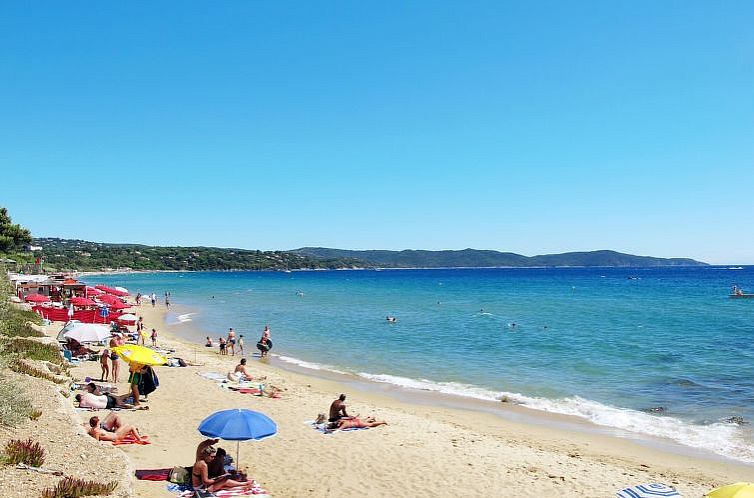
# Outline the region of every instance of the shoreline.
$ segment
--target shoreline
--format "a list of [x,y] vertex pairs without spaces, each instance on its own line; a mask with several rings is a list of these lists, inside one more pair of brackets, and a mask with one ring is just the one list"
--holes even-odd
[[[613,431],[573,417],[542,413],[528,408],[515,406],[498,406],[493,403],[482,403],[488,410],[470,409],[468,403],[458,406],[451,403],[435,403],[448,399],[458,401],[456,396],[438,396],[431,392],[428,399],[414,392],[361,379],[324,378],[309,371],[297,372],[279,365],[280,361],[265,361],[249,357],[250,370],[279,378],[289,391],[310,390],[320,411],[325,411],[331,400],[340,392],[348,392],[352,404],[358,407],[365,402],[384,418],[397,417],[401,414],[449,426],[458,431],[467,438],[481,437],[487,439],[486,443],[497,446],[501,438],[514,445],[546,452],[557,462],[544,479],[548,489],[553,485],[551,475],[567,478],[558,474],[557,466],[562,458],[575,459],[572,454],[582,455],[577,459],[586,458],[588,454],[597,462],[617,465],[626,485],[636,484],[642,468],[662,469],[655,480],[681,486],[685,478],[690,486],[717,479],[716,485],[740,480],[754,473],[752,466],[712,454],[704,455],[696,454],[693,448],[678,452],[668,450],[668,445],[684,450],[683,445],[671,443],[663,445],[661,441],[637,441],[635,437],[621,438]],[[208,364],[223,365],[230,371],[238,358],[220,356],[215,350],[187,342],[181,335],[181,329],[191,328],[191,322],[170,325],[166,324],[167,310],[160,306],[153,310],[157,315],[146,320],[156,320],[163,327],[162,334],[177,350],[192,351],[196,358]],[[621,486],[600,490],[599,496],[612,495]],[[263,487],[274,489],[270,481],[259,475]],[[380,429],[369,430],[371,436],[381,438]],[[559,483],[547,493],[561,494]],[[279,422],[281,433],[285,427]],[[543,423],[533,423],[534,418]],[[437,437],[427,433],[425,437]],[[283,496],[292,495],[284,491]],[[273,403],[277,401],[262,399]]]
[[[190,464],[197,443],[203,439],[196,430],[199,422],[211,412],[238,406],[263,412],[278,422],[278,436],[262,442],[241,444],[241,467],[250,467],[252,476],[274,496],[331,496],[336,488],[342,496],[385,496],[391,494],[423,496],[455,496],[460,488],[468,496],[612,496],[620,489],[645,482],[662,482],[675,486],[686,496],[700,496],[714,487],[751,478],[754,469],[746,464],[669,452],[612,435],[558,425],[533,423],[530,415],[518,414],[511,419],[498,415],[501,407],[488,411],[435,402],[442,397],[426,398],[371,382],[365,390],[365,381],[322,378],[309,372],[295,372],[278,365],[279,361],[268,361],[248,356],[250,372],[268,377],[264,382],[284,388],[282,400],[247,396],[218,387],[216,383],[197,376],[200,372],[230,372],[239,358],[219,356],[216,349],[185,341],[180,332],[192,323],[167,324],[164,305],[134,307],[135,314],[143,316],[148,327],[158,328],[160,345],[176,349],[176,356],[205,363],[200,367],[156,369],[162,385],[150,398],[150,411],[128,412],[125,417],[151,436],[152,445],[122,448],[136,468],[156,468]],[[352,433],[321,435],[303,423],[324,411],[339,393],[347,392],[349,411],[388,420],[388,426]],[[136,496],[172,496],[161,482],[135,481]],[[74,369],[76,375],[99,377],[99,363],[88,362]],[[505,411],[516,414],[523,407],[505,406]],[[126,390],[122,363],[120,387]],[[227,449],[236,446],[221,441]]]
[[[365,393],[383,394],[397,401],[413,405],[435,406],[477,413],[485,413],[509,421],[559,430],[610,437],[630,442],[646,448],[680,456],[749,467],[754,474],[754,463],[728,456],[704,447],[696,447],[666,436],[637,431],[617,426],[597,423],[582,416],[529,406],[511,399],[505,401],[472,395],[467,395],[433,388],[442,384],[427,380],[428,387],[415,387],[388,381],[382,381],[352,372],[344,372],[329,365],[319,364],[284,354],[271,352],[266,364],[281,371],[298,374],[305,377],[335,382]],[[217,334],[198,328],[191,319],[168,323],[166,318],[199,314],[200,310],[178,303],[163,315],[163,324],[171,328],[171,338],[188,346],[194,344],[189,336],[195,336],[197,341],[208,335],[214,338]],[[652,418],[665,419],[638,411],[603,405],[622,412],[646,415],[649,423],[658,422]],[[423,380],[401,377],[397,379],[412,381],[421,384]],[[689,425],[690,430],[704,427]],[[254,340],[248,345],[253,347]],[[209,351],[216,352],[216,347]]]

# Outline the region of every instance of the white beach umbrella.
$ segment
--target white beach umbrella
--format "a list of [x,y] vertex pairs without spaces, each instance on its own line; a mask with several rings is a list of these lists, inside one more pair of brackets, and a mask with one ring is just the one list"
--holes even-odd
[[135,315],[133,314],[123,314],[117,319],[120,321],[134,321],[138,319],[139,318]]
[[111,335],[110,327],[106,325],[86,323],[75,323],[68,331],[63,334],[63,337],[73,339],[81,343],[86,342],[100,342],[110,337]]
[[624,489],[618,492],[617,495],[620,498],[646,498],[669,497],[681,497],[680,493],[673,487],[658,483],[652,483],[648,484],[644,484]]
[[125,287],[115,286],[114,289],[122,292],[129,293],[128,289],[124,288]]

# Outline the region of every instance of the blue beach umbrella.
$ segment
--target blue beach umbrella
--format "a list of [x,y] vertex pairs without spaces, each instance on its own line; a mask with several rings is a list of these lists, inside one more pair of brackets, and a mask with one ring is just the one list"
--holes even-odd
[[277,433],[277,426],[275,422],[262,413],[246,409],[229,409],[216,412],[204,419],[197,428],[201,434],[208,437],[233,441],[237,441],[237,454],[236,463],[238,466],[239,449],[240,441],[255,440],[261,440],[273,436]]
[[659,483],[651,483],[649,484],[644,484],[624,489],[618,492],[617,495],[620,498],[646,498],[669,497],[682,497],[675,488]]

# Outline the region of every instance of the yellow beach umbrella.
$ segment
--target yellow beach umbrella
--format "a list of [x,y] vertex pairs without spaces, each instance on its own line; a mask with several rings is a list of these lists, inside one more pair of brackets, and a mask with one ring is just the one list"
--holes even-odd
[[754,498],[754,483],[740,482],[733,484],[727,485],[713,490],[706,494],[704,498]]
[[162,365],[167,363],[167,358],[164,356],[149,348],[143,346],[128,344],[130,345],[118,346],[111,349],[116,353],[121,356],[124,360],[130,364],[148,365],[149,366]]

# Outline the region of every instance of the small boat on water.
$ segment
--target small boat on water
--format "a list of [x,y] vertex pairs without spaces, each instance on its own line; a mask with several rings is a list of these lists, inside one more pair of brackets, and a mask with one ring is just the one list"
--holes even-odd
[[744,292],[741,288],[734,284],[728,298],[745,299],[749,299],[754,298],[754,293],[750,293]]

